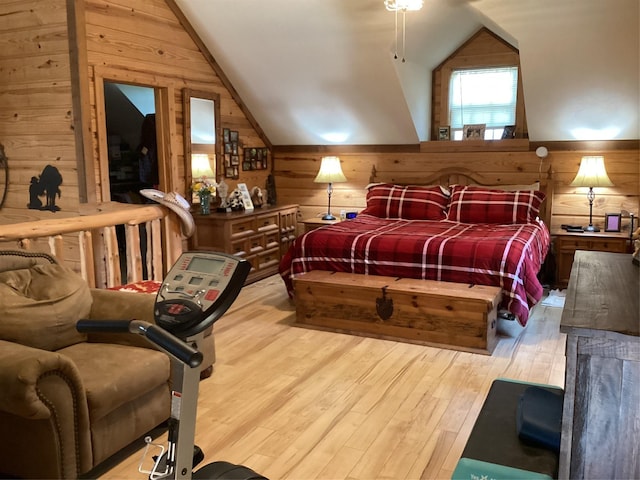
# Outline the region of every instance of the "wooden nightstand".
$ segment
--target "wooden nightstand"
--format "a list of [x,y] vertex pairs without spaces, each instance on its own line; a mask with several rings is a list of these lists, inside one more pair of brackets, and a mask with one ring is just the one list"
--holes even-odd
[[619,253],[626,253],[628,246],[628,233],[606,232],[587,232],[579,233],[567,232],[563,230],[555,230],[551,233],[553,241],[556,260],[556,285],[561,288],[567,288],[576,250],[595,251]]
[[304,231],[305,233],[325,225],[329,225],[337,223],[341,221],[340,218],[336,218],[336,220],[323,220],[320,218],[311,218],[303,220],[304,226]]

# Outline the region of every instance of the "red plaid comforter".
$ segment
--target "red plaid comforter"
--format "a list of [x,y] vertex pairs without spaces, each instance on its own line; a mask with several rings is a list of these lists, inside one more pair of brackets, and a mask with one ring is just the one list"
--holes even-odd
[[502,308],[514,314],[522,325],[526,325],[530,308],[540,300],[544,290],[536,277],[548,251],[550,240],[548,229],[541,223],[504,225],[490,224],[470,224],[442,221],[387,219],[361,214],[357,218],[314,230],[298,237],[280,262],[280,271],[290,294],[294,294],[292,280],[296,275],[313,270],[322,270],[497,286],[503,290]]

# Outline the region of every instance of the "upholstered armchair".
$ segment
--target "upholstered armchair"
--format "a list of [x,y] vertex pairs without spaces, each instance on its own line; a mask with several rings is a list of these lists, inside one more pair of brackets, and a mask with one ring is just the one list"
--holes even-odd
[[[0,473],[23,478],[77,478],[166,420],[170,412],[170,368],[168,356],[137,335],[115,334],[80,334],[74,326],[80,318],[105,319],[137,319],[153,322],[154,295],[90,289],[80,276],[45,254],[0,251]],[[209,336],[207,345],[199,347],[205,355],[204,369],[213,362],[213,336]]]

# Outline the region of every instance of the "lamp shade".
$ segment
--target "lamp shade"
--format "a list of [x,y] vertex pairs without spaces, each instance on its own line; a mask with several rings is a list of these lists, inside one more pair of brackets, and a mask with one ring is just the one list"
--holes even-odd
[[208,154],[192,154],[191,161],[192,179],[208,178],[214,178],[215,175],[211,168]]
[[347,180],[342,171],[339,157],[335,156],[327,156],[322,158],[320,169],[314,180],[315,183],[329,183],[346,182]]
[[577,175],[570,185],[578,187],[601,187],[614,186],[607,174],[604,163],[604,157],[600,156],[582,156],[581,163]]

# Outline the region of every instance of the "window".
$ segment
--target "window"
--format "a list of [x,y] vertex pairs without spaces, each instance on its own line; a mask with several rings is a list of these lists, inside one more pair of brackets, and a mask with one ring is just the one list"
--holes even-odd
[[501,138],[505,126],[516,124],[516,109],[518,78],[518,67],[507,67],[452,70],[449,86],[449,120],[451,128],[451,139],[456,140],[461,140],[463,126],[467,124],[486,124],[485,139],[489,140]]

